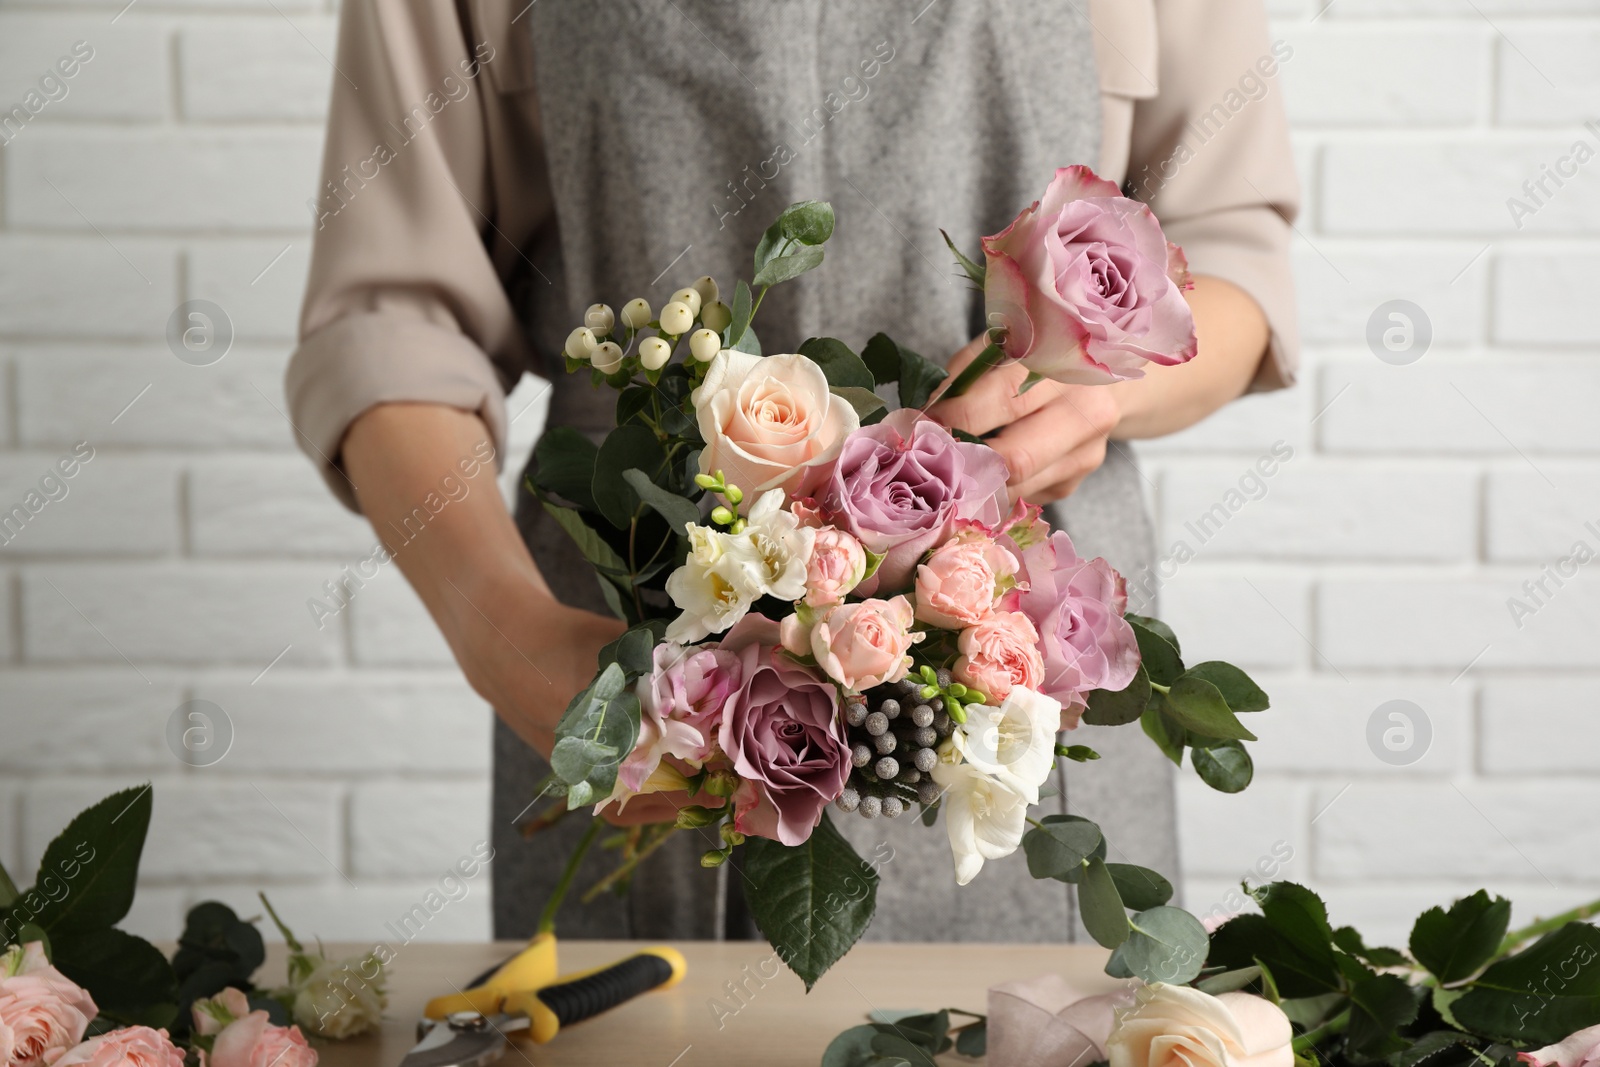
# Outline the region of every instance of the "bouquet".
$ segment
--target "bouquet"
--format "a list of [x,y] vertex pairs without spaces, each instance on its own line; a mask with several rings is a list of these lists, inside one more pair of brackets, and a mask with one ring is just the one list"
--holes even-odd
[[986,862],[1024,848],[1032,875],[1076,883],[1086,926],[1133,974],[1194,976],[1205,959],[1205,931],[1196,918],[1166,904],[1172,888],[1158,872],[1105,860],[1107,845],[1096,825],[1077,816],[1030,817],[1059,758],[1098,759],[1090,748],[1057,741],[1078,724],[1140,725],[1175,763],[1189,756],[1203,779],[1226,792],[1245,788],[1253,773],[1240,714],[1265,710],[1268,697],[1238,668],[1215,661],[1185,667],[1176,635],[1158,620],[1129,613],[1124,580],[1103,558],[1087,559],[1027,501],[1009,499],[1005,460],[981,439],[946,428],[922,413],[932,399],[957,395],[997,365],[1022,363],[1025,389],[1042,380],[1097,385],[1139,376],[1145,363],[1180,364],[1196,353],[1185,263],[1148,210],[1080,166],[1059,171],[1042,199],[985,242],[982,264],[951,249],[985,299],[989,344],[957,378],[880,332],[858,352],[837,337],[809,338],[792,354],[764,354],[751,323],[769,289],[821,265],[835,222],[830,205],[812,200],[786,208],[757,244],[752,282],[737,281],[729,301],[709,276],[678,292],[656,313],[644,300],[591,306],[565,343],[566,367],[618,392],[615,428],[597,445],[573,429],[554,428],[538,442],[529,486],[590,562],[612,610],[632,627],[600,654],[597,675],[560,719],[545,791],[564,797],[539,823],[581,806],[624,809],[643,793],[681,798],[675,820],[621,832],[622,866],[600,886],[625,887],[635,865],[675,831],[706,836],[705,867],[722,865],[741,844],[752,914],[785,963],[810,985],[857,940],[872,916],[876,877],[825,814],[897,819],[916,807],[927,824],[943,815],[958,883],[972,882]]

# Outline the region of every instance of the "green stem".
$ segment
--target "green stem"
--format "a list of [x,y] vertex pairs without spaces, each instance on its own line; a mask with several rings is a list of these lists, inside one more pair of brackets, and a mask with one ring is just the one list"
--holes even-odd
[[1294,1038],[1291,1043],[1292,1050],[1297,1053],[1312,1047],[1322,1039],[1344,1032],[1350,1022],[1351,1010],[1347,1009],[1313,1030]]
[[605,876],[588,889],[580,900],[585,903],[592,902],[602,892],[630,873],[644,860],[665,844],[678,829],[675,825],[669,825],[660,835],[638,850],[633,857]]
[[553,933],[557,914],[576,875],[579,865],[598,834],[605,824],[603,819],[592,816],[590,824],[568,861],[560,879],[541,913],[536,933]]
[[274,910],[264,892],[257,893],[271,919],[283,937],[287,947],[296,954],[304,954],[304,948]]
[[998,345],[991,343],[981,351],[979,355],[959,373],[943,392],[936,392],[930,401],[956,398],[962,395],[985,374],[1004,360],[1004,352]]
[[1164,694],[1170,693],[1170,687],[1162,685],[1152,680],[1149,683],[1152,690]]
[[21,897],[20,891],[6,870],[3,864],[0,864],[0,908],[8,907]]
[[1582,921],[1600,913],[1600,900],[1595,900],[1547,919],[1539,920],[1525,927],[1508,933],[1499,948],[1497,956],[1506,955],[1522,944],[1574,921]]

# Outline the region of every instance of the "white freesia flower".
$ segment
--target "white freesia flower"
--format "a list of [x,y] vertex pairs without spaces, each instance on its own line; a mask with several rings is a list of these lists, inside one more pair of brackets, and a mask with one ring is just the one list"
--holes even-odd
[[952,734],[955,750],[970,764],[1023,796],[1030,804],[1038,802],[1040,788],[1048,779],[1055,765],[1055,738],[1059,727],[1061,706],[1055,699],[1018,685],[998,707],[967,705],[967,721]]
[[977,875],[986,860],[1003,858],[1019,848],[1025,830],[1029,802],[1026,796],[961,759],[953,747],[945,746],[932,772],[932,778],[941,789],[946,827],[954,859],[957,885],[966,885]]
[[798,519],[784,508],[786,497],[782,490],[770,490],[759,497],[750,510],[744,531],[733,539],[734,552],[748,553],[758,573],[761,593],[786,601],[797,601],[805,595],[808,563],[816,535],[815,528],[801,526]]
[[687,644],[702,640],[711,634],[725,631],[746,614],[750,606],[762,593],[757,555],[746,546],[736,544],[743,535],[733,535],[710,527],[695,525],[688,528],[690,548],[686,561],[669,576],[665,589],[682,614],[669,625],[665,635],[667,640]]

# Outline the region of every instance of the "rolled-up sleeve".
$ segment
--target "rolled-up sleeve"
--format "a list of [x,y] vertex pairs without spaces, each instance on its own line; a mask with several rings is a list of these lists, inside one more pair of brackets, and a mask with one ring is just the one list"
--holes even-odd
[[1160,91],[1136,102],[1127,183],[1156,212],[1169,239],[1182,246],[1194,273],[1218,277],[1237,285],[1260,305],[1271,330],[1270,346],[1252,383],[1252,391],[1282,388],[1293,382],[1298,364],[1297,314],[1288,253],[1300,199],[1278,71],[1293,55],[1286,43],[1271,41],[1261,0],[1156,0]]
[[338,470],[342,441],[351,423],[374,405],[395,402],[435,402],[480,414],[503,452],[506,429],[504,397],[526,365],[526,343],[507,294],[505,269],[483,238],[514,249],[534,223],[542,189],[523,187],[513,221],[497,208],[490,141],[501,105],[488,69],[506,50],[462,18],[453,0],[345,0],[319,191],[311,206],[317,219],[308,285],[300,319],[300,341],[287,371],[286,393],[299,442],[344,504],[357,507],[348,481]]

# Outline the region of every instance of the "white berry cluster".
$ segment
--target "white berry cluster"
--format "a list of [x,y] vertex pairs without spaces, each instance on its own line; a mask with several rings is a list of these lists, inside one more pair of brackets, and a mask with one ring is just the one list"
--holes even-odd
[[569,334],[563,348],[567,358],[575,363],[587,363],[603,375],[611,376],[623,373],[630,377],[636,367],[644,370],[652,380],[670,361],[679,341],[687,336],[689,353],[694,360],[706,364],[722,349],[722,333],[732,319],[730,308],[720,301],[716,280],[704,275],[691,286],[675,291],[656,318],[648,301],[634,297],[623,306],[619,317],[608,304],[593,304],[584,313],[584,323]]

